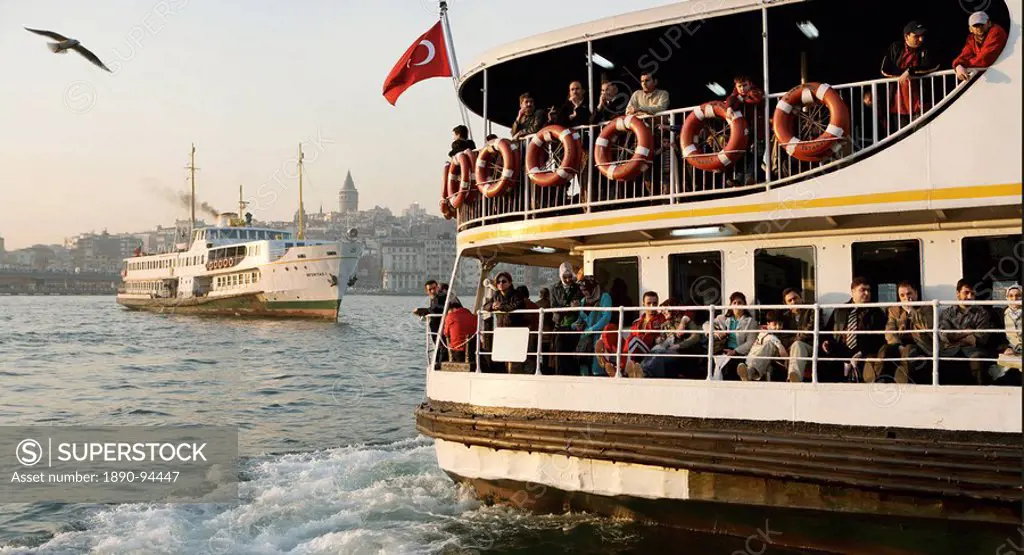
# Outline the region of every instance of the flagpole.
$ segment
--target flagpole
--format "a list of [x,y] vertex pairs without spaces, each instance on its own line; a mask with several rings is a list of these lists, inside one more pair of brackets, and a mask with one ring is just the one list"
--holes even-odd
[[469,132],[469,139],[473,141],[473,134],[469,119],[468,111],[466,109],[459,96],[459,85],[460,75],[448,18],[447,14],[448,8],[446,0],[440,0],[439,4],[440,16],[442,23],[442,28],[448,54],[449,65],[452,72],[452,78],[461,117]]

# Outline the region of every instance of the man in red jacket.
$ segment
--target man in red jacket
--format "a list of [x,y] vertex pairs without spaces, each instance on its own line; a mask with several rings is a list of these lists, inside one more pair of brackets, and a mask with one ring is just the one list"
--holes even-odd
[[952,63],[959,80],[968,80],[971,75],[970,68],[987,68],[993,64],[1007,43],[1007,32],[1002,27],[991,22],[987,14],[983,11],[973,12],[969,19],[970,34],[961,53]]

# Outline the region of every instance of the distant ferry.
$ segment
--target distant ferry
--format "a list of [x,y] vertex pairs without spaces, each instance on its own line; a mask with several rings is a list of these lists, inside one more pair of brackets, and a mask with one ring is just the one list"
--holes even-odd
[[[216,315],[305,318],[336,320],[345,290],[356,282],[355,273],[363,248],[353,228],[342,241],[304,240],[304,210],[302,200],[302,150],[300,144],[298,161],[299,179],[299,224],[297,237],[288,231],[250,226],[251,215],[242,216],[246,204],[239,187],[239,213],[219,213],[215,226],[192,229],[189,244],[179,244],[176,252],[152,255],[141,254],[126,259],[122,273],[123,286],[118,291],[117,302],[129,309]],[[195,223],[195,148],[193,144],[189,168],[192,174],[192,222]]]
[[258,316],[336,319],[344,293],[353,281],[362,246],[351,231],[347,240],[337,241],[296,240],[290,231],[247,226],[232,213],[220,214],[216,226],[193,230],[189,248],[180,252],[128,257],[122,272],[123,284],[116,301],[129,309],[219,315]]

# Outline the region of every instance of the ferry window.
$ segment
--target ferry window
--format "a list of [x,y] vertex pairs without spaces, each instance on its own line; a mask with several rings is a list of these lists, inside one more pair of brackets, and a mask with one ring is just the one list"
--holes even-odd
[[815,298],[815,248],[809,247],[791,247],[768,249],[756,249],[754,253],[755,297],[757,304],[778,305],[785,304],[781,293],[786,289],[791,287],[801,290],[804,302],[813,303]]
[[612,298],[613,306],[639,306],[639,263],[637,257],[624,257],[595,260],[593,264],[594,276],[604,291],[609,293]]
[[905,280],[911,282],[920,292],[921,288],[921,249],[919,240],[898,240],[894,241],[865,242],[851,244],[853,277],[860,276],[865,277],[872,286],[872,302],[898,302],[897,284]]
[[[961,240],[962,260],[962,277],[974,284],[977,300],[1004,300],[1007,287],[1020,282],[1024,260],[1024,245],[1021,234],[1013,235],[977,237],[966,237]],[[951,276],[950,283],[955,283],[956,279]]]
[[[684,306],[721,305],[722,293],[722,256],[720,251],[672,254],[669,259],[670,295]],[[701,322],[707,321],[707,315],[701,311],[697,311],[695,320]]]

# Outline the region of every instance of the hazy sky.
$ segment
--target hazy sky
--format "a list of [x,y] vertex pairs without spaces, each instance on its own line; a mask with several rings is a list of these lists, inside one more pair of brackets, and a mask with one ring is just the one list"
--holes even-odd
[[[166,197],[187,189],[186,172],[190,142],[197,143],[198,197],[225,211],[235,209],[239,183],[253,196],[262,184],[276,193],[251,210],[258,219],[290,219],[297,207],[297,187],[282,188],[272,176],[295,172],[288,164],[301,140],[323,144],[306,146],[306,210],[337,209],[337,192],[350,169],[360,193],[360,206],[386,205],[396,212],[414,201],[437,214],[438,167],[447,152],[451,127],[459,122],[452,82],[436,78],[411,87],[392,108],[381,95],[384,77],[412,41],[436,22],[436,2],[425,0],[293,0],[103,0],[95,3],[78,0],[0,1],[0,55],[4,75],[0,84],[0,228],[9,250],[37,243],[59,243],[67,236],[89,231],[140,231],[188,215]],[[450,17],[460,65],[465,68],[487,49],[534,34],[627,11],[673,3],[669,0],[516,0],[450,0]],[[57,56],[46,50],[46,39],[23,30],[22,26],[52,30],[82,41],[115,71],[109,75],[74,53]]]

